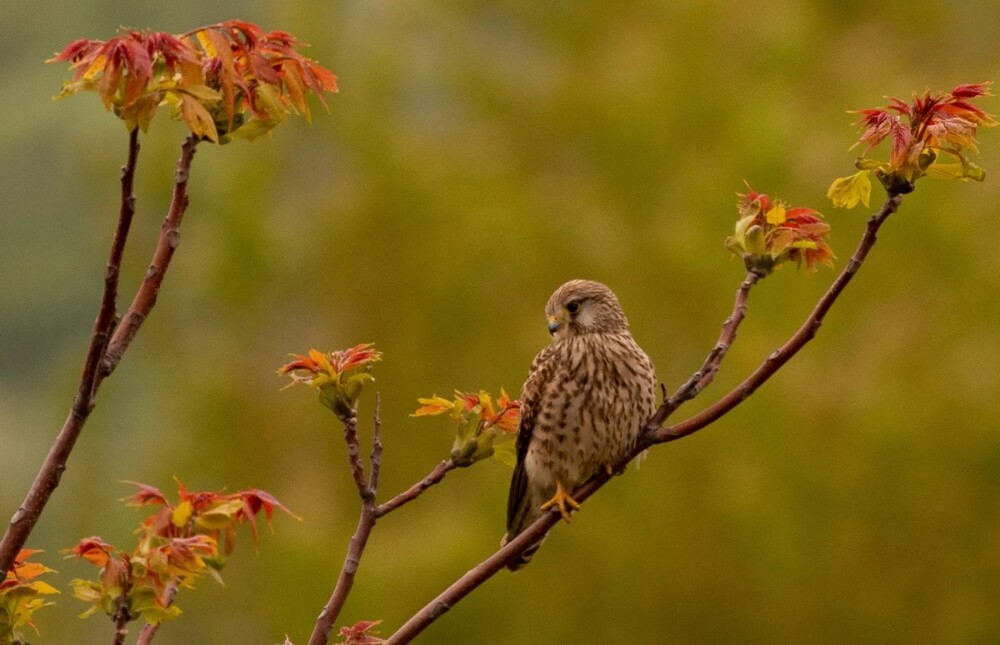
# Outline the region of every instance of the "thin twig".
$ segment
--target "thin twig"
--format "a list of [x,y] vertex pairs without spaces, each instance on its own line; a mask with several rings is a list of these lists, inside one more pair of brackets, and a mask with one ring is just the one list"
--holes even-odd
[[114,615],[115,633],[113,641],[113,645],[123,645],[129,632],[128,627],[128,623],[131,619],[131,615],[128,609],[127,589],[122,592],[118,602],[118,607]]
[[380,416],[381,400],[380,392],[376,392],[375,397],[375,408],[373,418],[373,435],[371,452],[369,457],[370,471],[368,486],[370,493],[371,499],[374,500],[377,493],[383,447],[381,439],[381,420]]
[[868,254],[877,240],[877,233],[887,218],[898,209],[902,201],[902,195],[890,194],[879,211],[870,218],[863,236],[850,260],[801,326],[786,343],[768,357],[756,370],[734,389],[708,408],[686,420],[668,427],[649,427],[649,443],[653,444],[675,440],[693,433],[710,424],[731,410],[753,393],[815,336],[827,313],[844,289],[861,267]]
[[447,473],[457,467],[454,459],[449,459],[439,463],[429,474],[406,490],[376,507],[375,513],[377,519],[395,510],[416,498],[429,488],[441,482]]
[[141,285],[112,337],[102,364],[102,376],[110,375],[118,365],[142,324],[156,303],[163,280],[172,258],[180,242],[180,226],[189,201],[187,186],[191,163],[200,138],[192,134],[184,140],[176,167],[171,203],[163,223],[157,245]]
[[[897,210],[903,200],[899,194],[889,194],[881,209],[870,218],[865,232],[852,258],[817,304],[798,331],[742,383],[704,411],[674,426],[662,427],[651,420],[636,447],[611,470],[619,473],[630,462],[652,445],[678,439],[691,434],[713,422],[744,400],[814,337],[826,314],[861,266],[877,239],[877,232],[888,216]],[[513,540],[468,572],[415,614],[386,641],[386,645],[402,645],[409,642],[458,602],[503,568],[506,563],[534,544],[558,522],[559,513],[551,512],[542,515]],[[583,502],[611,479],[603,469],[571,494],[576,501]]]
[[364,471],[364,467],[360,454],[360,445],[357,433],[357,418],[352,412],[351,416],[340,418],[344,426],[344,435],[350,468],[357,491],[363,502],[372,498]]
[[361,510],[356,530],[349,543],[348,550],[335,587],[328,601],[317,618],[313,631],[308,641],[309,645],[326,645],[331,632],[351,590],[365,548],[376,521],[375,497],[377,493],[377,482],[382,448],[380,438],[380,401],[377,396],[374,420],[374,437],[370,458],[371,478],[366,481],[360,455],[360,450],[356,427],[357,423],[356,416],[352,415],[341,419],[344,425],[344,433],[352,474],[361,499]]
[[94,405],[93,399],[98,385],[103,377],[99,371],[99,367],[106,353],[116,319],[116,304],[121,261],[135,210],[134,177],[140,145],[137,129],[130,132],[127,159],[121,174],[121,201],[118,221],[106,267],[103,293],[76,395],[68,415],[22,504],[12,517],[0,544],[0,571],[7,571],[28,538],[50,497],[58,485],[70,453]]
[[755,271],[748,271],[736,294],[732,313],[725,321],[718,340],[698,371],[671,396],[661,404],[650,423],[661,425],[680,405],[696,396],[712,382],[729,348],[736,337],[736,333],[747,312],[747,301],[750,289],[763,277]]

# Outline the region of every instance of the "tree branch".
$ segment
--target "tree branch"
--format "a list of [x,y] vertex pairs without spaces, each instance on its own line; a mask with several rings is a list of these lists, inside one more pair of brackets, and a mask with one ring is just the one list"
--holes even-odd
[[361,510],[356,530],[350,541],[347,554],[336,584],[330,598],[317,618],[313,631],[308,641],[309,645],[325,645],[353,586],[354,580],[366,545],[377,519],[375,502],[382,450],[380,408],[380,397],[377,393],[373,423],[373,442],[369,459],[370,467],[370,478],[366,481],[360,455],[360,449],[357,433],[357,420],[355,416],[340,418],[344,425],[344,434],[348,449],[348,457],[352,473],[361,501]]
[[0,544],[0,572],[8,570],[33,529],[50,496],[58,485],[69,455],[94,405],[93,399],[102,376],[98,367],[105,356],[110,338],[115,325],[118,284],[122,257],[135,210],[134,177],[139,150],[138,129],[133,129],[129,136],[127,159],[121,171],[121,201],[118,220],[106,267],[102,299],[91,337],[77,392],[68,415],[22,504],[12,517]]
[[858,271],[877,240],[877,233],[887,218],[898,209],[902,201],[902,195],[890,193],[878,212],[869,219],[865,232],[850,260],[801,326],[786,343],[773,353],[749,376],[738,386],[710,407],[683,422],[667,427],[659,427],[659,423],[646,426],[650,444],[672,441],[691,434],[715,421],[743,401],[772,376],[808,342],[814,337],[829,310],[847,285]]
[[441,482],[447,473],[457,467],[453,458],[441,462],[425,477],[405,491],[377,506],[375,510],[376,518],[384,516],[416,498],[429,488]]
[[[656,420],[675,397],[679,402],[664,414],[664,418],[683,401],[677,396],[689,391],[695,391],[707,376],[709,382],[726,350],[718,349],[721,342],[713,349],[701,370],[658,410],[635,447],[612,470],[619,473],[643,451],[653,445],[682,438],[710,424],[731,410],[751,394],[814,337],[826,314],[861,266],[877,239],[877,232],[886,219],[899,208],[902,200],[901,195],[890,193],[880,210],[870,218],[865,232],[851,259],[801,326],[784,345],[770,356],[746,380],[707,409],[685,421],[668,427],[661,426]],[[402,645],[409,642],[458,602],[503,568],[505,564],[541,539],[559,520],[559,513],[554,511],[542,515],[513,540],[468,572],[415,614],[386,641],[386,645]],[[725,323],[720,341],[731,342],[744,313],[746,296],[755,281],[747,277],[737,293],[734,315]],[[576,489],[571,496],[581,504],[609,481],[611,477],[603,470]]]
[[131,619],[131,615],[128,608],[128,601],[127,599],[128,589],[127,584],[118,600],[118,606],[114,616],[115,630],[113,645],[123,645],[129,632],[128,627],[128,623]]
[[149,267],[137,292],[129,308],[124,315],[110,342],[101,369],[103,377],[111,374],[119,363],[142,324],[155,304],[165,275],[174,253],[180,242],[180,226],[189,201],[187,186],[191,163],[200,137],[190,133],[183,143],[180,157],[176,165],[174,185],[171,202],[165,219],[161,228],[160,236]]
[[735,338],[737,330],[747,313],[747,301],[750,290],[763,276],[754,271],[749,271],[737,291],[732,313],[725,321],[719,338],[699,370],[671,396],[662,403],[651,420],[651,424],[660,425],[681,405],[696,396],[711,383],[719,369],[722,361]]

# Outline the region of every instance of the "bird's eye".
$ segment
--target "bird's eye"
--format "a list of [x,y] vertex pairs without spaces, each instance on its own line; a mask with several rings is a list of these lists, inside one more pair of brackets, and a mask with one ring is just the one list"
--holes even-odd
[[574,300],[567,303],[566,308],[567,312],[572,315],[576,314],[579,310],[580,306],[580,302]]

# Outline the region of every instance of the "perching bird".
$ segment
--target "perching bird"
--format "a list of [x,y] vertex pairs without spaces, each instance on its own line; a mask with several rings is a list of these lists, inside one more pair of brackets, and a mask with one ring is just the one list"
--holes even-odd
[[[655,373],[650,359],[634,340],[618,299],[608,287],[595,281],[573,280],[559,287],[548,300],[546,313],[553,342],[535,357],[521,395],[521,416],[516,443],[517,459],[508,499],[506,544],[549,509],[557,508],[568,523],[571,509],[580,508],[570,493],[603,468],[610,468],[634,447],[643,426],[655,411]],[[525,566],[541,544],[540,540],[507,565],[513,571]]]

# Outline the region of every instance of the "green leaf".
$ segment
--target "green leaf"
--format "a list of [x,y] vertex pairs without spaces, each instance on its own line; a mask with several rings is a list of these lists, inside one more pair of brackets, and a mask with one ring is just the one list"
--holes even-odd
[[861,170],[855,174],[837,179],[832,183],[827,193],[827,197],[832,201],[835,207],[850,209],[861,203],[867,208],[869,207],[871,188],[871,182],[868,170]]

